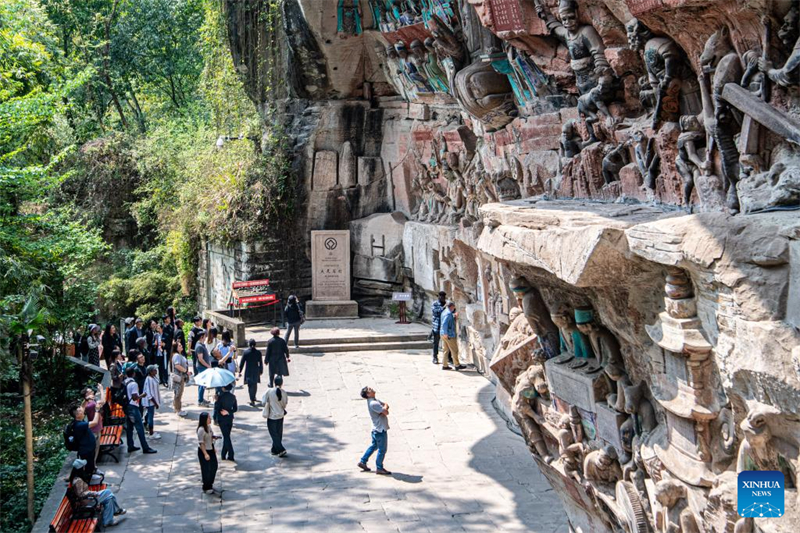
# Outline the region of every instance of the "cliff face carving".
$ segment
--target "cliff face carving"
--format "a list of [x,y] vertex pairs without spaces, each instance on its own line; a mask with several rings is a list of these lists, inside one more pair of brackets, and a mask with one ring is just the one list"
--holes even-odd
[[[732,0],[463,0],[338,2],[336,11],[309,0],[287,1],[270,34],[283,58],[278,78],[291,81],[277,102],[295,144],[296,166],[308,193],[302,230],[352,227],[355,286],[363,311],[380,309],[382,299],[401,286],[415,293],[415,311],[424,318],[434,294],[445,289],[459,306],[459,344],[464,356],[496,383],[499,402],[519,427],[535,460],[562,498],[575,531],[747,532],[796,530],[797,474],[800,439],[800,217],[798,86],[800,7],[793,1],[747,2]],[[744,470],[779,470],[785,474],[787,504],[783,518],[741,517],[736,507],[736,474]],[[244,35],[266,31],[247,22],[242,2],[227,2],[234,55],[249,81],[263,51]]]

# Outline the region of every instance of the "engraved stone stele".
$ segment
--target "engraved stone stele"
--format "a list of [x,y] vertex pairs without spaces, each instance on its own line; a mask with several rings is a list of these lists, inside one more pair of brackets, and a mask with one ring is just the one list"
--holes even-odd
[[572,369],[565,365],[560,365],[552,359],[545,362],[545,368],[550,390],[556,392],[559,398],[570,405],[573,405],[590,412],[595,412],[595,404],[604,401],[608,390],[607,381],[601,369],[589,375],[581,369]]
[[336,230],[332,231],[311,231],[312,266],[312,300],[306,302],[306,316],[308,320],[321,319],[350,318],[358,318],[358,304],[351,299],[351,277],[350,230]]

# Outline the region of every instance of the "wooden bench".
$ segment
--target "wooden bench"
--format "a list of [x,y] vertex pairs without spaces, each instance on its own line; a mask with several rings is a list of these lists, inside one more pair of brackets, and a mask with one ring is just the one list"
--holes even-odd
[[99,522],[98,515],[100,510],[95,498],[93,506],[82,506],[76,509],[76,505],[65,495],[53,519],[50,524],[50,533],[91,533],[95,531]]
[[119,452],[122,442],[123,426],[119,425],[114,426],[104,426],[100,435],[100,448],[98,456],[98,462],[103,456],[107,455],[111,456],[119,464]]

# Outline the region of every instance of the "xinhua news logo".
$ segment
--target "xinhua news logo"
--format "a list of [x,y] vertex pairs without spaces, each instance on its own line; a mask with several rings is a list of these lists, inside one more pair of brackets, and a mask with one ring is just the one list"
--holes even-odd
[[738,512],[741,517],[781,517],[784,513],[784,473],[777,471],[744,471],[738,474]]

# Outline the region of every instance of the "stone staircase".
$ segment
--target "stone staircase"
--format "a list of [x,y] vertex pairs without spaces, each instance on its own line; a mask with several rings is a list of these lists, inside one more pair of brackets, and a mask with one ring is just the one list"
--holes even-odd
[[[301,338],[299,348],[293,348],[290,342],[290,354],[305,353],[329,353],[359,351],[416,350],[427,350],[431,349],[431,343],[427,339],[427,334],[421,333],[408,333],[410,334],[386,335],[374,335],[351,337],[338,337],[314,338],[305,340]],[[262,350],[266,347],[266,342],[258,342],[258,348]]]

